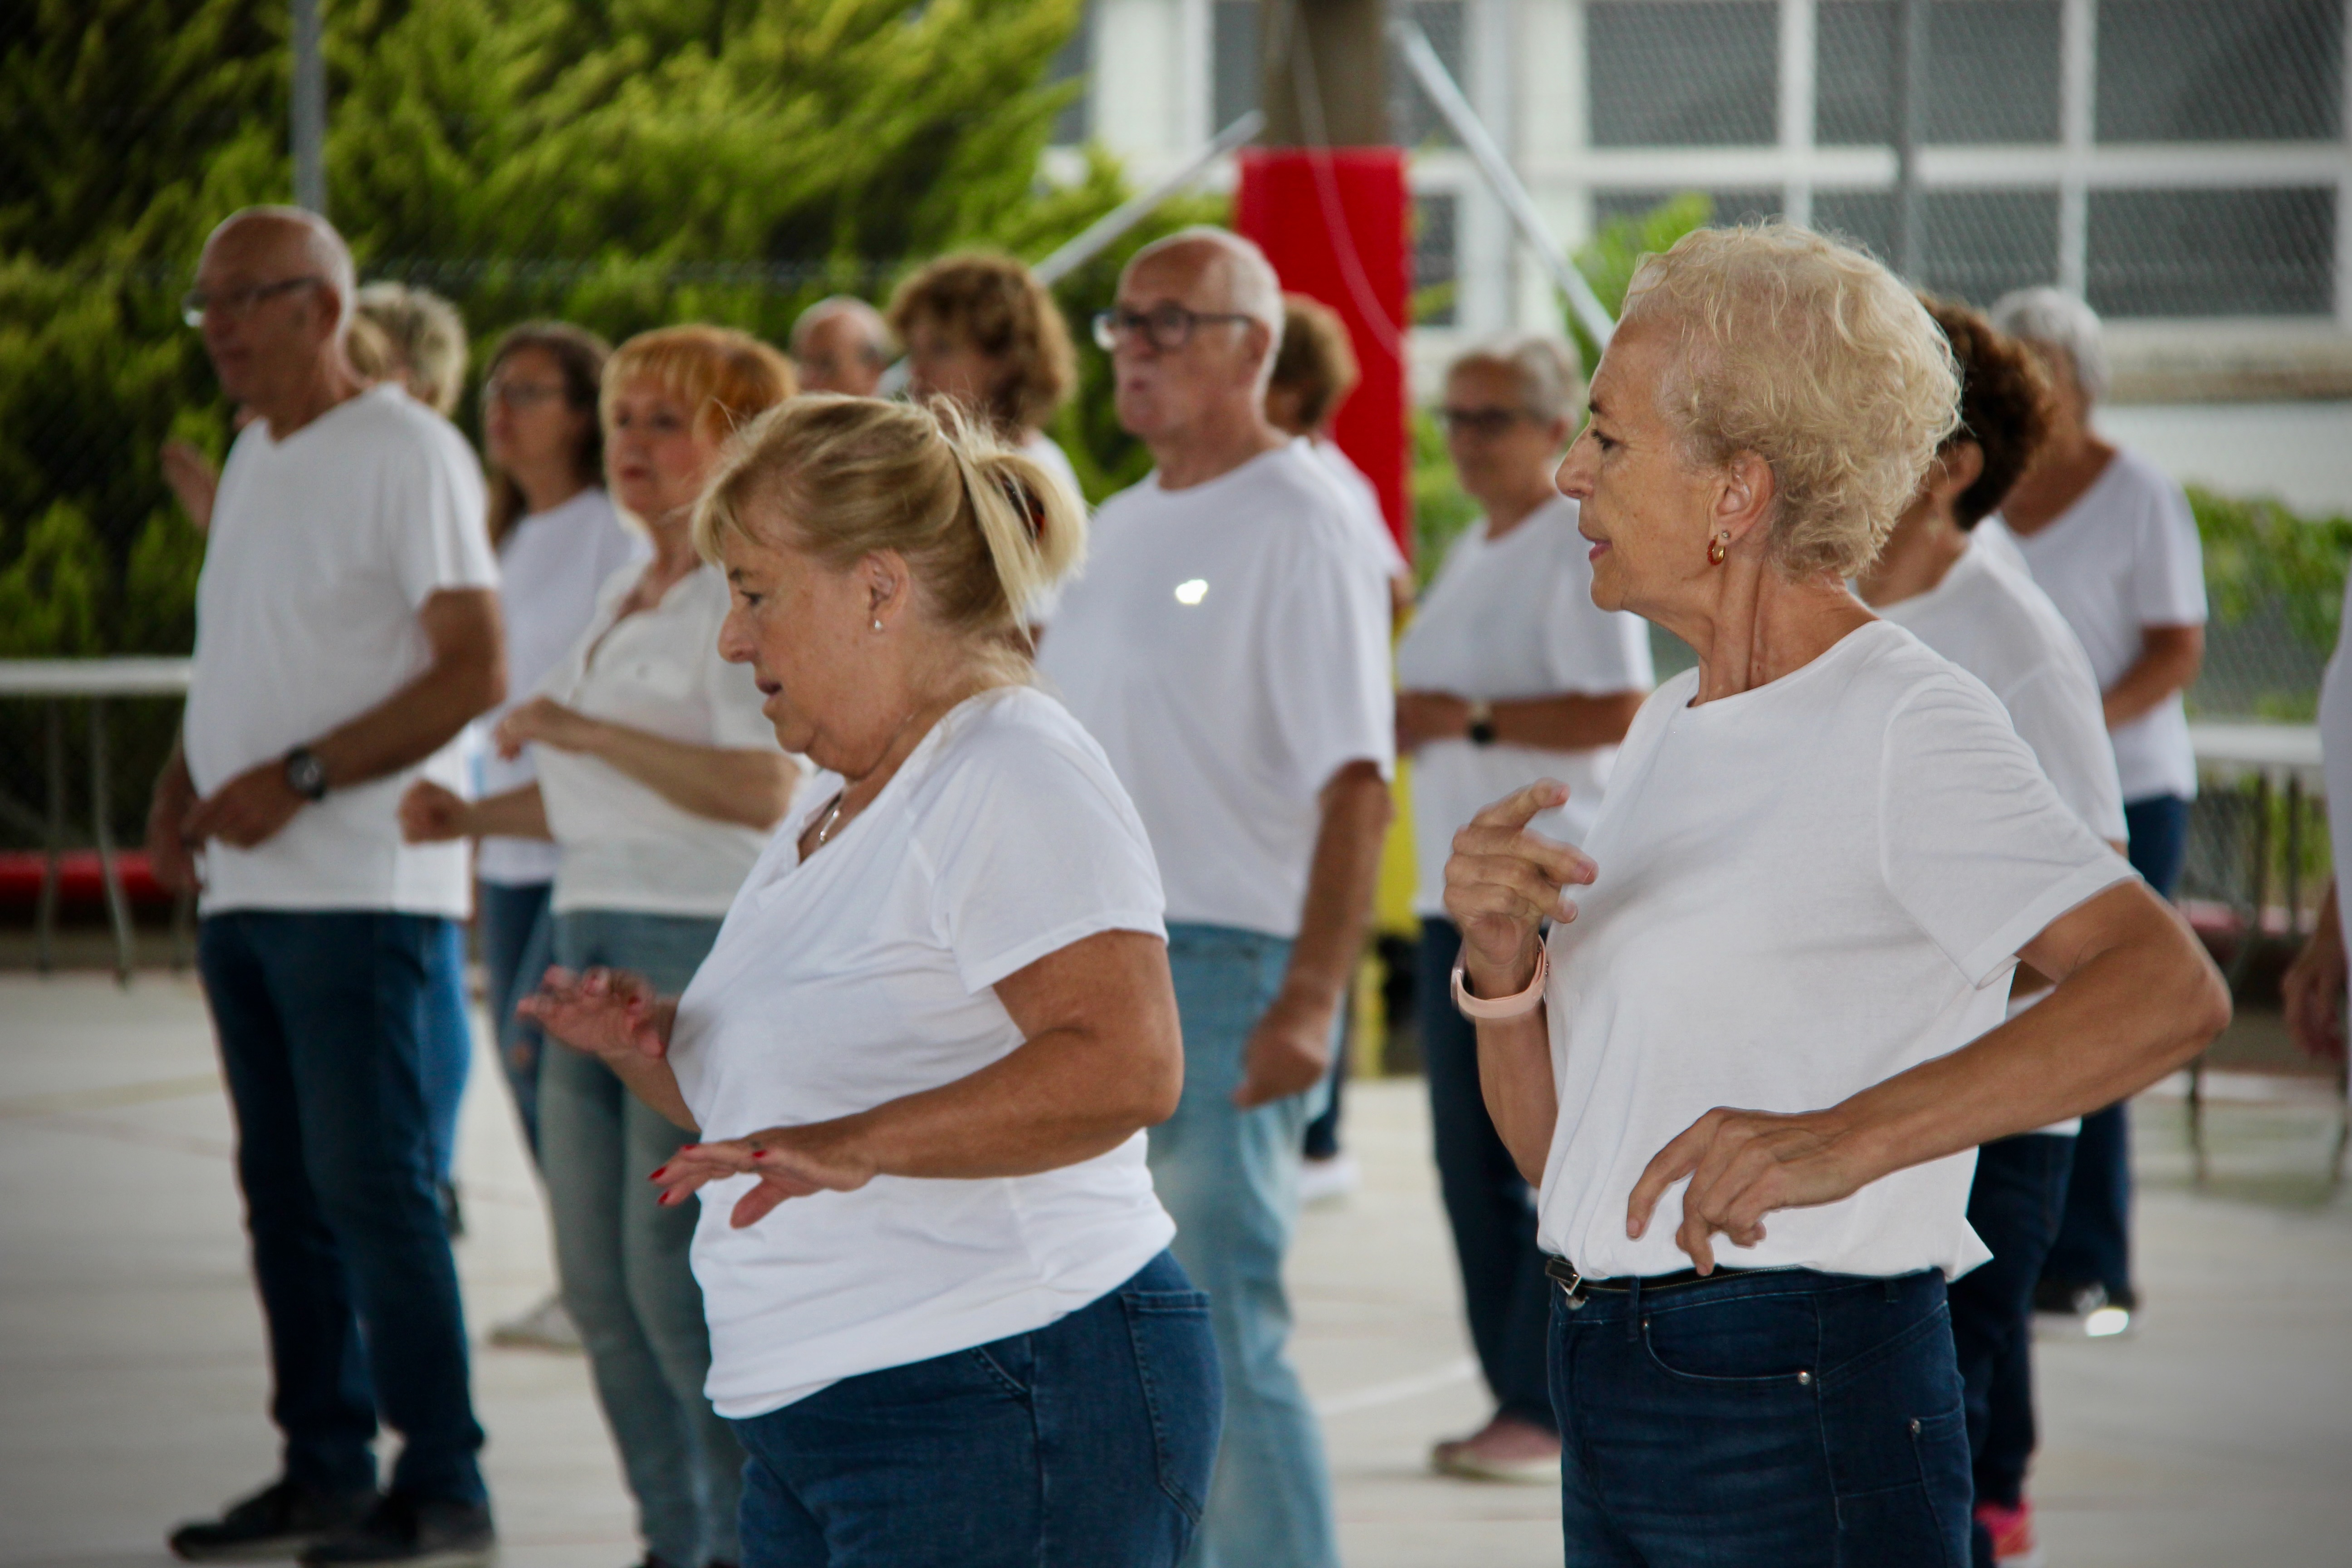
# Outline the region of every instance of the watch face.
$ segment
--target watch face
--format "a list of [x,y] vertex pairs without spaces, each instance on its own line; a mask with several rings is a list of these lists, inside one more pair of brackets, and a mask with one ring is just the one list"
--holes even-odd
[[299,795],[314,801],[322,797],[325,792],[324,768],[317,757],[306,751],[297,751],[287,758],[285,767],[289,785]]

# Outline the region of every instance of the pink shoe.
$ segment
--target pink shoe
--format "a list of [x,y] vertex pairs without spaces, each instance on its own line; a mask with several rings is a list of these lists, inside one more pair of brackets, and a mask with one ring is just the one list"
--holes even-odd
[[1975,1521],[1985,1529],[1991,1539],[1996,1568],[2042,1568],[2046,1559],[2035,1535],[2031,1501],[2022,1498],[2014,1509],[1993,1503],[1979,1503],[1974,1511]]
[[1462,1479],[1508,1483],[1559,1485],[1560,1444],[1557,1436],[1528,1423],[1499,1414],[1475,1435],[1436,1444],[1432,1452],[1432,1468],[1438,1473]]

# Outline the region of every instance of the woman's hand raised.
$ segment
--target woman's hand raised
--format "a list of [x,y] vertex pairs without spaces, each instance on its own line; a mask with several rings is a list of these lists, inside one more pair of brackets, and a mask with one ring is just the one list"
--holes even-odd
[[1573,921],[1578,910],[1566,889],[1593,882],[1598,871],[1593,861],[1575,847],[1527,830],[1533,816],[1564,804],[1570,793],[1566,784],[1549,779],[1538,781],[1484,808],[1454,836],[1446,868],[1445,908],[1463,935],[1463,963],[1477,994],[1492,998],[1522,991],[1532,977],[1541,921]]
[[604,726],[576,710],[544,696],[537,696],[516,706],[498,724],[491,738],[501,758],[513,761],[527,743],[541,743],[570,753],[592,750]]
[[862,1146],[854,1117],[838,1121],[764,1131],[741,1139],[684,1146],[648,1178],[663,1189],[658,1203],[673,1206],[709,1182],[740,1174],[756,1175],[760,1183],[740,1196],[730,1215],[732,1227],[742,1228],[756,1223],[786,1200],[825,1191],[854,1191],[877,1174],[877,1162]]
[[675,1016],[675,1002],[666,1002],[645,977],[628,972],[595,967],[578,974],[560,967],[550,967],[538,992],[519,1004],[516,1016],[536,1021],[546,1033],[569,1045],[609,1062],[634,1057],[657,1059],[666,1057],[669,1029]]

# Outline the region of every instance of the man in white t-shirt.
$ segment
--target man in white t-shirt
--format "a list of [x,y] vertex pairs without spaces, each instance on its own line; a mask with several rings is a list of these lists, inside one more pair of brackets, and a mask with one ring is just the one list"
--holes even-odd
[[[257,207],[232,216],[207,242],[188,304],[227,396],[256,410],[223,471],[198,596],[194,669],[181,742],[156,786],[147,838],[160,875],[173,886],[201,885],[199,962],[239,1129],[238,1168],[268,1334],[285,1474],[219,1519],[183,1526],[171,1544],[184,1558],[294,1555],[311,1564],[487,1562],[495,1546],[468,1386],[467,1348],[454,1262],[435,1189],[423,1032],[435,956],[468,905],[464,847],[404,845],[394,806],[412,780],[460,781],[459,731],[503,695],[501,634],[479,468],[461,435],[396,385],[364,386],[343,353],[354,275],[349,251],[325,221],[298,209]],[[382,1496],[373,1446],[380,1416],[404,1441]]]
[[[2103,440],[2091,426],[2091,411],[2106,389],[2108,374],[2099,319],[2085,302],[2054,289],[2039,288],[2005,295],[1990,312],[1994,324],[2033,348],[2049,372],[2054,392],[2050,435],[2036,462],[2002,502],[2002,519],[2041,586],[2081,640],[2100,686],[2126,806],[2131,863],[2161,896],[2171,896],[2184,858],[2197,772],[2181,696],[2201,668],[2207,607],[2197,526],[2183,490],[2151,462]],[[2117,1105],[2084,1117],[2060,1234],[2049,1256],[2037,1301],[2047,1309],[2084,1314],[2104,1305],[2127,1312],[2137,1306],[2129,1264],[2129,1137],[2125,1107]]]
[[1286,1354],[1290,1311],[1280,1272],[1295,1217],[1301,1131],[1326,1069],[1375,883],[1393,752],[1386,584],[1355,536],[1345,497],[1313,454],[1266,424],[1261,399],[1283,322],[1279,287],[1262,253],[1229,232],[1186,230],[1138,253],[1095,334],[1113,356],[1120,421],[1153,451],[1157,470],[1098,512],[1087,574],[1068,589],[1041,656],[1041,670],[1104,749],[1150,835],[1168,896],[1170,954],[1185,1034],[1186,1078],[1180,1110],[1150,1136],[1154,1186],[1178,1225],[1177,1257],[1210,1297],[1226,1394],[1222,1449],[1194,1558],[1206,1568],[1335,1568],[1328,1481],[1316,1418]]

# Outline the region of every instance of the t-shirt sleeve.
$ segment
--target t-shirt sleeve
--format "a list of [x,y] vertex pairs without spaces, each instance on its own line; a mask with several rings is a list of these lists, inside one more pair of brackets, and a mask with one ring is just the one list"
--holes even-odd
[[2134,874],[2062,801],[1992,695],[1975,681],[1957,678],[1924,684],[1908,697],[1889,722],[1883,742],[1878,825],[1881,869],[1892,895],[1974,985],[1983,985],[2005,970],[2017,951],[2063,913]]
[[384,469],[384,504],[380,521],[394,574],[404,599],[413,608],[420,608],[435,593],[457,589],[494,588],[499,580],[496,560],[487,531],[485,488],[479,468],[461,437],[427,431],[404,435],[404,447],[387,458]]
[[2019,736],[2032,752],[2061,800],[2101,839],[2114,843],[2127,837],[2117,766],[2103,720],[2099,695],[2085,664],[2074,679],[2063,671],[2043,667],[2003,696]]
[[2208,616],[2200,538],[2191,508],[2182,489],[2168,479],[2150,474],[2150,492],[2146,498],[2136,541],[2131,585],[2133,607],[2140,626],[2203,625]]
[[974,994],[1055,952],[1107,930],[1136,931],[1165,938],[1164,899],[1153,853],[1138,815],[1106,763],[1086,756],[1072,744],[1014,731],[989,738],[964,762],[915,835],[916,847],[931,867],[934,929],[953,955],[962,984]]
[[[1390,669],[1387,585],[1367,557],[1349,551],[1344,519],[1332,518],[1338,527],[1276,558],[1286,579],[1276,584],[1265,628],[1265,671],[1278,744],[1286,754],[1291,784],[1302,795],[1314,795],[1343,766],[1360,760],[1375,762],[1384,778],[1393,774],[1394,705]],[[1322,547],[1324,542],[1338,542],[1338,551]]]

